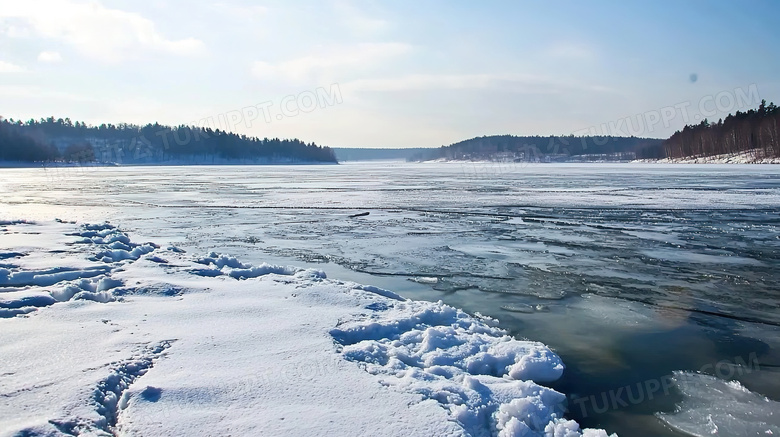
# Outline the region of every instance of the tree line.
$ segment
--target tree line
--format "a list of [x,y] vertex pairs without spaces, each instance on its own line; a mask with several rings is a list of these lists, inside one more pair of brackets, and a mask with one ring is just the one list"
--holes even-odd
[[675,132],[672,136],[663,143],[663,151],[666,157],[676,158],[681,157],[719,155],[751,151],[764,157],[780,157],[780,109],[773,103],[768,104],[763,99],[758,109],[751,109],[745,112],[738,111],[715,123],[710,123],[706,118],[699,125],[687,125],[680,131]]
[[50,117],[45,119],[25,121],[0,118],[0,161],[94,161],[136,163],[162,162],[174,160],[192,160],[198,157],[202,163],[209,159],[240,160],[272,162],[338,162],[332,149],[296,139],[258,138],[206,127],[180,126],[166,126],[155,123],[142,126],[130,124],[103,124],[96,126],[68,119]]
[[478,137],[455,143],[415,155],[413,160],[447,159],[464,160],[493,160],[499,158],[523,161],[534,161],[543,159],[547,157],[565,157],[589,155],[635,156],[636,151],[661,144],[662,140],[649,138],[604,136],[529,136],[495,135]]
[[0,161],[18,161],[23,162],[46,161],[54,160],[60,157],[60,153],[56,147],[52,144],[46,143],[40,139],[24,133],[20,127],[5,120],[0,119]]
[[738,111],[712,124],[707,118],[695,125],[686,125],[683,129],[676,132],[661,144],[642,149],[637,154],[639,158],[670,158],[703,157],[716,155],[735,154],[742,152],[751,152],[757,157],[769,158],[780,157],[780,108],[773,103],[768,104],[763,99],[758,108],[744,112]]

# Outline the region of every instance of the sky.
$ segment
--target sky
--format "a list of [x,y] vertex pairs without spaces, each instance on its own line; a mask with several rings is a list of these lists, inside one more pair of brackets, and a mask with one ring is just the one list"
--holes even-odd
[[481,135],[617,135],[665,138],[685,125],[725,117],[728,113],[757,107],[761,99],[780,103],[780,2],[774,1],[521,1],[368,0],[276,1],[0,0],[0,117],[26,120],[52,116],[90,123],[152,123],[207,126],[258,137],[295,138],[333,147],[437,147]]

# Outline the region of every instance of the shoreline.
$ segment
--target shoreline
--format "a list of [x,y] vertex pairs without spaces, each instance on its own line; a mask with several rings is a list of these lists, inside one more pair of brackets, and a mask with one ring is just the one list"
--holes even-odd
[[762,150],[754,149],[735,153],[704,156],[692,156],[677,158],[645,159],[639,159],[631,161],[631,163],[670,164],[780,164],[780,157],[764,157]]
[[53,162],[18,162],[0,161],[0,169],[11,168],[93,168],[149,167],[169,167],[192,166],[248,166],[305,165],[340,165],[340,162],[326,162],[312,161],[290,162],[281,161],[277,162],[215,162],[211,163],[205,162],[194,162],[176,161],[153,163],[127,163],[105,162],[75,163]]

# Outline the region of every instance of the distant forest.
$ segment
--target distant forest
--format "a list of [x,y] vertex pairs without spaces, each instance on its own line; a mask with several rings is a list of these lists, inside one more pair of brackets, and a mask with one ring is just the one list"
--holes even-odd
[[757,158],[767,158],[780,157],[780,107],[763,100],[758,108],[729,115],[715,123],[711,123],[706,119],[697,125],[688,125],[665,140],[633,137],[517,136],[507,135],[478,137],[427,151],[419,152],[411,158],[417,161],[439,159],[468,160],[507,160],[537,162],[576,161],[616,161],[646,158],[652,159],[698,157],[745,152],[750,152]]
[[680,131],[676,132],[659,147],[645,149],[646,158],[661,158],[700,157],[749,151],[762,157],[780,157],[780,108],[773,103],[768,104],[763,99],[758,109],[752,109],[746,112],[737,111],[734,115],[729,115],[715,123],[711,123],[706,119],[699,124],[686,126]]
[[446,159],[463,160],[493,160],[497,159],[536,162],[563,161],[575,156],[584,161],[588,157],[607,160],[627,160],[634,159],[637,151],[651,147],[660,146],[663,140],[647,138],[606,136],[602,137],[586,136],[527,136],[497,135],[474,138],[417,154],[412,159],[419,160]]
[[82,122],[72,122],[68,119],[50,117],[42,120],[17,121],[0,118],[0,161],[19,161],[26,162],[43,161],[143,163],[177,162],[192,163],[216,163],[239,162],[255,163],[338,162],[332,149],[294,139],[262,139],[206,128],[184,126],[172,127],[155,123],[142,126],[127,124],[90,126]]
[[704,120],[699,124],[686,126],[666,140],[634,137],[519,136],[503,135],[478,137],[438,148],[424,149],[333,149],[295,139],[287,140],[249,137],[215,129],[185,126],[171,127],[155,123],[142,126],[127,124],[91,126],[81,122],[52,117],[24,122],[0,118],[0,161],[37,162],[171,163],[182,164],[337,162],[337,158],[345,160],[386,159],[403,159],[418,161],[441,159],[456,160],[489,160],[543,162],[582,161],[620,161],[641,158],[677,158],[732,154],[749,151],[758,157],[780,157],[780,108],[764,100],[757,109],[731,114],[715,123]]

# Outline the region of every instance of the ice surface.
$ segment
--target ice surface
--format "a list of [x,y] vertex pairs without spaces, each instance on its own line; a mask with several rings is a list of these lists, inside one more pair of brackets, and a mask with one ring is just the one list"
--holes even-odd
[[[513,166],[444,164],[365,163],[322,167],[246,167],[90,168],[75,172],[34,169],[6,169],[0,181],[0,267],[10,272],[83,272],[107,267],[110,272],[49,285],[2,285],[0,314],[16,323],[21,318],[52,318],[45,332],[69,332],[74,350],[85,349],[83,330],[96,345],[96,363],[85,368],[102,367],[105,350],[118,350],[111,362],[120,362],[138,352],[134,348],[100,342],[145,335],[154,323],[161,334],[147,340],[152,343],[197,333],[163,335],[161,310],[176,307],[165,318],[170,329],[181,316],[181,327],[195,319],[212,323],[208,329],[218,331],[227,316],[183,307],[194,301],[229,314],[226,304],[238,302],[235,292],[218,301],[215,296],[226,288],[247,293],[246,311],[236,309],[231,317],[258,328],[285,321],[253,314],[266,304],[281,305],[266,288],[271,277],[297,288],[295,301],[302,301],[314,287],[294,275],[229,276],[236,267],[192,261],[225,252],[248,267],[291,264],[327,270],[329,277],[374,284],[407,296],[436,300],[502,318],[503,326],[554,346],[576,370],[589,369],[585,374],[562,383],[574,393],[598,392],[613,383],[610,372],[629,362],[642,376],[659,361],[674,369],[699,369],[705,363],[770,348],[767,362],[777,363],[777,336],[767,336],[767,328],[780,323],[777,264],[780,260],[780,167],[764,165],[562,164]],[[155,382],[137,381],[129,390],[138,425],[163,405],[168,405],[174,392],[189,399],[190,389],[170,390],[172,370]],[[665,436],[665,428],[645,405],[627,408],[632,420],[615,420],[610,413],[591,419],[627,435]],[[638,331],[671,329],[680,341],[643,349],[645,342],[632,342]],[[760,371],[741,381],[777,401],[778,385],[771,372]],[[103,251],[131,250],[150,241],[163,245],[136,259],[94,258]],[[120,223],[127,240],[104,223],[87,230],[51,221],[56,218]],[[96,303],[86,300],[104,276],[123,283],[102,293],[114,300]],[[215,374],[213,381],[192,381],[192,392],[219,392],[221,377]],[[217,347],[211,362],[221,369],[238,353]],[[355,320],[338,312],[329,325],[318,326],[328,346],[334,339],[327,333],[341,321]],[[733,332],[745,332],[746,320],[765,322],[750,331],[749,339],[734,339]],[[67,342],[58,334],[40,349],[61,350]],[[120,328],[118,308],[139,308]],[[161,299],[158,311],[150,312],[134,302]],[[141,395],[147,385],[161,391],[157,403]],[[144,379],[151,378],[174,357],[167,353]],[[286,371],[281,380],[330,371]],[[634,429],[633,418],[658,424],[658,429]],[[262,282],[263,304],[248,298]],[[357,221],[346,217],[364,210],[372,214]],[[277,369],[278,357],[262,355],[272,369]],[[691,348],[686,338],[694,335],[703,347]],[[256,338],[246,336],[244,342],[263,351]],[[269,390],[266,385],[246,384],[247,390]],[[179,340],[170,349],[182,350],[189,343]],[[379,309],[382,303],[369,300],[364,307]],[[694,323],[716,328],[690,331]],[[431,423],[451,418],[446,411]],[[689,356],[691,363],[669,363]],[[279,330],[273,333],[290,337],[291,331]],[[189,368],[184,356],[176,366]],[[358,401],[371,406],[370,395]],[[237,337],[238,328],[224,327]],[[44,229],[63,225],[56,233]],[[89,231],[89,236],[65,235]],[[375,376],[361,371],[374,384]],[[60,365],[47,374],[64,371]],[[657,357],[646,351],[663,350]],[[322,357],[316,348],[309,356]]]
[[[228,255],[214,253],[198,258],[150,243],[134,243],[128,234],[108,224],[80,226],[57,222],[28,224],[41,243],[24,248],[0,245],[1,252],[26,254],[6,257],[17,263],[3,270],[0,309],[7,313],[0,320],[0,436],[133,435],[145,436],[254,435],[562,436],[607,436],[603,430],[584,430],[564,417],[565,395],[539,384],[559,379],[565,367],[557,355],[541,343],[513,339],[488,318],[469,315],[444,303],[409,301],[387,289],[328,279],[322,271],[264,264],[255,266]],[[148,259],[164,255],[170,263]],[[118,243],[127,247],[105,249]]]
[[780,436],[780,404],[748,390],[737,381],[725,381],[705,374],[686,372],[675,372],[673,381],[684,397],[676,412],[669,414],[657,414],[660,419],[676,430],[698,437],[715,436],[727,436],[731,437],[744,436]]

